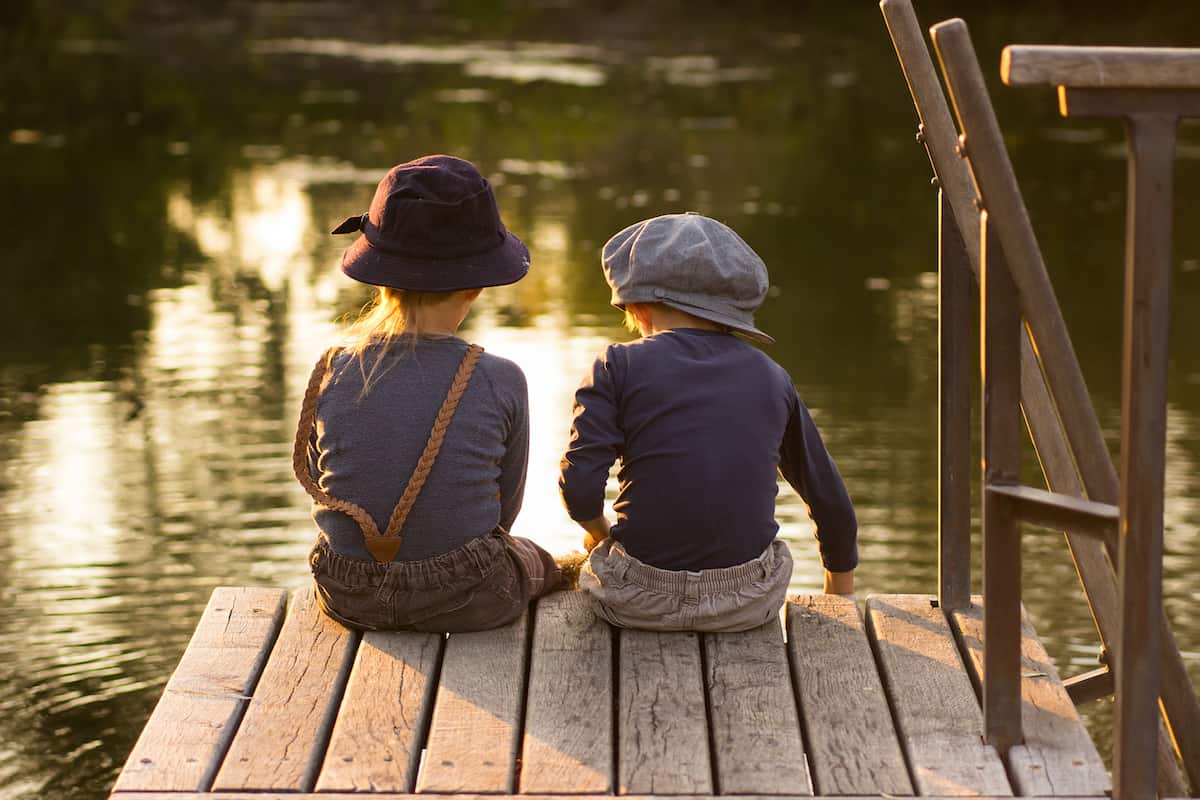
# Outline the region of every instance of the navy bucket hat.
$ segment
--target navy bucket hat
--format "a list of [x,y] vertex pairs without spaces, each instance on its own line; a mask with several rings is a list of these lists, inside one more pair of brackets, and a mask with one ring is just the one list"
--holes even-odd
[[530,260],[527,247],[503,226],[491,185],[469,161],[446,155],[430,155],[394,167],[381,179],[367,213],[349,218],[333,230],[332,234],[363,233],[343,254],[341,270],[350,277],[366,284],[418,291],[449,291],[512,284],[527,274]]

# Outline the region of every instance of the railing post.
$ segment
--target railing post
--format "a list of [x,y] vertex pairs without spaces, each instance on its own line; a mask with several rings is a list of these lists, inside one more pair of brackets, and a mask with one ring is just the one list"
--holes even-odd
[[938,314],[939,336],[938,382],[939,404],[939,483],[938,502],[939,572],[938,592],[939,604],[947,613],[970,607],[971,563],[970,518],[970,393],[969,308],[971,293],[969,256],[945,191],[938,189],[939,252]]
[[1162,614],[1162,573],[1168,321],[1172,201],[1172,177],[1176,116],[1141,113],[1127,118],[1129,157],[1122,408],[1120,567],[1122,614],[1120,643],[1116,653],[1117,700],[1115,721],[1114,788],[1120,800],[1152,800],[1155,794],[1154,736],[1160,687],[1160,618]]
[[986,210],[980,214],[981,254],[981,296],[983,464],[983,536],[984,642],[983,709],[986,740],[1002,755],[1022,741],[1020,669],[1021,639],[1021,552],[1019,527],[1006,504],[986,491],[990,484],[1019,484],[1022,435],[1020,412],[1020,340],[1023,333],[1018,295],[999,243],[989,231]]

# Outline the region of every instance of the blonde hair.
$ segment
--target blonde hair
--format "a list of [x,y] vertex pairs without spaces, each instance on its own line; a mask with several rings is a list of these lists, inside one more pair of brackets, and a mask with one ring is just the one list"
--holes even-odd
[[653,303],[628,303],[624,305],[624,315],[623,324],[626,329],[633,333],[641,335],[646,335],[638,321],[636,314],[639,313],[644,317],[648,316],[651,308],[661,304]]
[[[377,286],[375,296],[363,308],[347,332],[350,343],[344,348],[358,364],[362,379],[362,387],[359,397],[361,401],[387,370],[380,365],[382,360],[398,342],[402,334],[409,334],[408,350],[415,348],[416,336],[421,333],[419,308],[444,302],[453,292],[424,292]],[[368,365],[368,353],[373,347],[375,351]]]

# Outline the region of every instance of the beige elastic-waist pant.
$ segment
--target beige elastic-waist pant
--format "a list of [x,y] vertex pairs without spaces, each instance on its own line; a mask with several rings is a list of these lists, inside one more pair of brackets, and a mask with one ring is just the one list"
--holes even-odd
[[660,631],[678,631],[683,630],[721,632],[748,630],[760,626],[777,615],[785,599],[792,572],[792,559],[786,543],[776,538],[758,558],[733,567],[697,571],[669,571],[650,566],[628,554],[620,543],[609,538],[595,548],[583,564],[578,587],[588,594],[596,614],[615,626]]

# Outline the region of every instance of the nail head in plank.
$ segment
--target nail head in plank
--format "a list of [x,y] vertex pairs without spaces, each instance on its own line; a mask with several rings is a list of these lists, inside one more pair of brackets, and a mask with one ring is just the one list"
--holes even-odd
[[886,595],[867,598],[868,628],[895,715],[896,724],[919,794],[942,796],[1004,796],[1012,794],[1002,763],[994,749],[982,742],[983,720],[979,705],[945,616],[928,595]]
[[520,785],[521,793],[611,793],[613,784],[612,668],[613,630],[594,614],[583,592],[565,591],[547,595],[538,602],[531,650]]
[[215,781],[214,791],[229,791],[242,789],[308,791],[313,787],[359,637],[321,612],[311,587],[294,593],[281,631],[244,718]]
[[[1021,680],[1023,744],[1015,746],[1009,752],[1009,774],[1014,780],[1017,793],[1026,796],[1066,795],[1079,796],[1103,796],[1111,790],[1111,783],[1103,762],[1095,747],[1032,624],[1023,610],[1021,633]],[[983,611],[980,598],[976,598],[972,606],[952,613],[951,619],[967,656],[967,666],[976,682],[980,682],[983,669]]]
[[779,621],[776,617],[764,625],[745,632],[704,634],[701,641],[705,651],[706,687],[709,696],[710,722],[716,768],[717,791],[721,794],[807,795],[811,792],[794,692],[790,681],[787,654]]
[[685,632],[665,633],[622,629],[619,633],[618,790],[619,794],[712,794],[713,787],[698,635]]
[[417,782],[417,792],[459,792],[512,793],[524,688],[529,614],[525,613],[511,624],[487,631],[451,634],[446,643],[443,663],[423,766]]
[[1009,45],[1001,53],[1001,78],[1006,85],[1029,85],[1036,84],[1099,88],[1140,88],[1173,89],[1200,88],[1200,49],[1188,48],[1114,47],[1032,45]]
[[421,747],[432,711],[436,672],[445,638],[443,634],[408,632],[369,631],[363,635],[334,727],[317,786],[317,791],[410,791],[415,782]]
[[860,613],[853,597],[832,595],[794,596],[786,605],[787,646],[807,738],[806,743],[815,792],[825,795],[881,795],[908,796],[914,793]]
[[116,782],[114,790],[204,790],[209,787],[269,653],[283,619],[286,592],[277,589],[234,587],[215,588],[190,642]]

